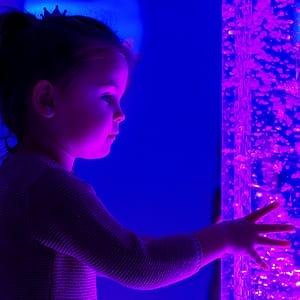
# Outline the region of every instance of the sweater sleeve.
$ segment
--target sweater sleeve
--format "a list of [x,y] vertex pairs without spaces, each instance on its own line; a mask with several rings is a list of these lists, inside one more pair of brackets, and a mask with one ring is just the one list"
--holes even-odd
[[201,266],[202,256],[201,246],[194,233],[172,235],[163,237],[140,237],[120,224],[109,212],[97,195],[92,186],[63,170],[53,168],[48,170],[31,185],[28,192],[28,200],[29,214],[31,221],[33,239],[45,246],[59,252],[73,257],[95,270],[97,274],[111,279],[123,285],[133,289],[148,290],[160,288],[177,282],[189,277],[198,272]]

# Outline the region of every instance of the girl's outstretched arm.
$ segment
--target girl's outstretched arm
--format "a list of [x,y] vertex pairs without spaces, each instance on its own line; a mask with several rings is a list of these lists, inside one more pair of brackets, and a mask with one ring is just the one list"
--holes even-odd
[[34,240],[45,246],[61,253],[75,258],[96,271],[98,275],[104,276],[130,288],[148,290],[163,287],[187,278],[198,272],[202,262],[202,253],[201,246],[195,233],[180,234],[156,238],[152,237],[148,238],[140,237],[133,232],[125,228],[110,214],[96,194],[95,190],[88,184],[64,170],[56,169],[50,169],[30,186],[28,197],[29,201],[29,210],[32,229],[32,236]]

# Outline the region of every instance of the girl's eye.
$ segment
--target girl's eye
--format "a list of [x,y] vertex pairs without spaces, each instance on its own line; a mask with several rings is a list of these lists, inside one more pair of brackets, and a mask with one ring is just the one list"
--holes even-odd
[[100,97],[102,98],[100,99],[102,99],[107,102],[110,103],[113,101],[113,96],[111,95],[104,95]]

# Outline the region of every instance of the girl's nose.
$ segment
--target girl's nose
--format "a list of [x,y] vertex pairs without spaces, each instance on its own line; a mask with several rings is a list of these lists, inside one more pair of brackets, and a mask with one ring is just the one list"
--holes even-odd
[[121,108],[115,115],[115,121],[119,122],[119,123],[124,121],[126,117],[125,118],[125,114],[122,112]]

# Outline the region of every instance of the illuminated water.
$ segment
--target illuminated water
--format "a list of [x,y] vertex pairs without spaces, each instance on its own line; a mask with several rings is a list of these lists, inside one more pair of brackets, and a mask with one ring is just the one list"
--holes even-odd
[[270,271],[265,271],[259,267],[248,257],[243,257],[226,255],[222,261],[221,300],[237,299],[241,300],[254,299],[279,299],[300,300],[300,294],[300,125],[299,74],[300,66],[299,31],[300,13],[300,2],[292,1],[239,0],[235,1],[223,0],[223,28],[222,53],[223,57],[222,106],[222,207],[223,219],[239,218],[274,200],[281,202],[281,207],[264,218],[263,222],[276,223],[292,223],[298,226],[296,234],[268,234],[268,236],[284,239],[289,238],[292,242],[292,249],[262,247],[258,248],[259,253],[270,267]]

